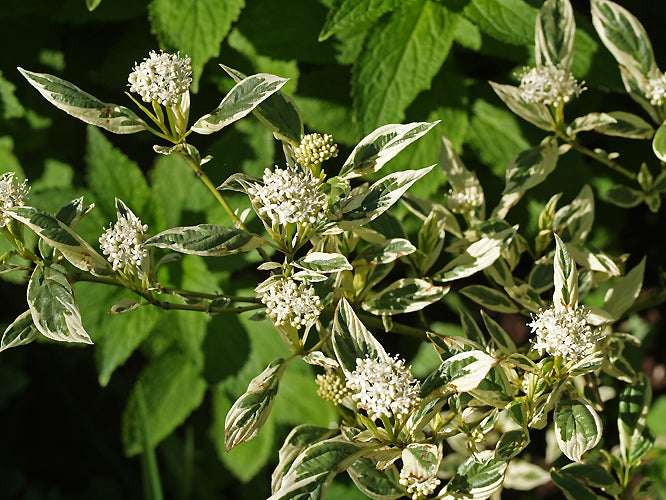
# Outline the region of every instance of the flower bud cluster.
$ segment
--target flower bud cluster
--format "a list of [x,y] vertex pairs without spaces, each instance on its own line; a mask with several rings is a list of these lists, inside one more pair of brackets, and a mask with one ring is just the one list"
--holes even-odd
[[297,282],[291,278],[284,278],[271,283],[262,294],[261,300],[266,306],[268,316],[272,319],[276,326],[290,325],[296,329],[313,323],[319,316],[323,308],[320,298],[316,294],[313,287],[302,282]]
[[582,306],[567,306],[560,309],[553,307],[540,311],[528,325],[536,336],[532,343],[532,348],[538,351],[541,356],[545,352],[553,356],[560,356],[567,361],[578,361],[584,357],[596,348],[598,340],[596,332],[587,322],[588,311]]
[[533,104],[542,103],[548,105],[568,102],[573,97],[577,97],[585,88],[582,83],[577,82],[573,75],[564,69],[553,65],[545,65],[532,68],[524,68],[523,73],[519,75],[521,79],[520,88],[523,98],[528,102]]
[[247,191],[260,216],[268,218],[271,222],[272,227],[293,223],[312,224],[316,222],[326,205],[326,196],[318,191],[322,183],[320,179],[314,177],[310,170],[302,171],[294,169],[283,169],[277,168],[272,171],[266,168],[263,178],[263,185],[249,187]]
[[[14,179],[15,173],[13,172],[6,172],[0,176],[0,210],[5,210],[14,207],[19,207],[24,205],[24,201],[30,188],[27,185],[27,181],[19,182]],[[11,220],[11,217],[3,213],[0,213],[0,228],[4,228]]]
[[646,90],[646,98],[649,99],[651,104],[657,106],[663,105],[666,100],[666,74],[658,74],[660,75],[648,78]]
[[304,135],[299,145],[294,151],[294,155],[297,162],[304,166],[309,167],[316,165],[320,165],[325,161],[338,155],[338,148],[334,141],[332,136],[328,134],[322,135],[316,133]]
[[447,207],[452,211],[458,213],[468,213],[480,206],[483,201],[483,197],[480,192],[472,191],[468,191],[460,192],[451,190],[446,198],[448,198]]
[[109,226],[99,239],[101,249],[112,265],[114,271],[125,270],[140,269],[144,261],[148,255],[148,250],[142,245],[145,239],[145,232],[148,230],[148,226],[143,224],[138,217],[131,213],[127,213],[127,217],[119,217],[117,222]]
[[358,407],[367,411],[371,419],[394,416],[398,417],[409,414],[420,402],[419,394],[420,384],[413,376],[409,368],[404,365],[404,361],[396,356],[385,361],[368,357],[356,360],[356,368],[348,377],[348,386],[352,392],[352,397],[357,403]]
[[412,495],[412,500],[417,500],[421,498],[427,497],[432,494],[440,483],[439,479],[435,477],[421,478],[406,472],[406,469],[402,469],[400,475],[399,483],[407,488],[408,493]]
[[351,393],[344,380],[334,372],[327,372],[329,373],[316,375],[316,381],[319,387],[317,393],[321,398],[340,406],[346,397],[351,396]]
[[179,53],[173,54],[151,51],[148,58],[144,59],[140,64],[136,64],[128,79],[130,86],[130,91],[138,93],[142,97],[143,101],[148,103],[155,102],[168,107],[172,107],[178,105],[181,94],[188,90],[192,82],[192,75],[191,59],[187,57],[180,57]]

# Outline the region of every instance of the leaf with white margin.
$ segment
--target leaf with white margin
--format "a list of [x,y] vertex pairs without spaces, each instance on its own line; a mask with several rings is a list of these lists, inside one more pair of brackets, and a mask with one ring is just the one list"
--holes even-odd
[[303,361],[311,365],[320,366],[326,368],[330,368],[335,369],[339,368],[339,364],[336,360],[326,356],[323,352],[319,351],[312,351],[303,357]]
[[558,403],[554,415],[555,431],[557,443],[561,451],[571,460],[577,462],[582,461],[582,455],[596,446],[600,441],[603,431],[601,419],[591,405],[583,400],[562,399]]
[[357,452],[362,449],[360,445],[340,437],[325,440],[308,447],[298,455],[285,474],[279,486],[267,500],[308,499],[322,498],[335,475],[351,466],[360,456]]
[[433,477],[437,474],[442,458],[442,450],[441,445],[422,443],[410,443],[404,448],[402,452],[403,470],[406,469],[408,475],[422,479]]
[[183,253],[204,256],[222,256],[242,252],[246,252],[269,244],[266,240],[257,235],[238,228],[206,224],[202,224],[195,226],[171,228],[148,239],[144,244]]
[[384,468],[379,469],[379,463],[366,458],[360,458],[346,470],[352,480],[362,493],[374,500],[394,500],[404,496],[404,489],[399,483],[399,474],[395,465],[390,465]]
[[338,362],[347,376],[356,369],[356,360],[368,357],[382,361],[388,361],[389,358],[383,347],[366,328],[356,315],[348,301],[344,297],[339,300],[335,313],[332,334],[332,343]]
[[446,137],[442,136],[442,147],[439,158],[439,165],[445,174],[449,183],[454,191],[462,193],[471,191],[483,196],[483,192],[479,181],[474,173],[467,169],[456,152],[452,144]]
[[240,443],[251,440],[256,436],[268,417],[278,390],[279,382],[286,365],[283,359],[277,359],[270,363],[267,368],[250,382],[246,391],[233,405],[225,419],[225,447],[227,452]]
[[191,131],[201,134],[211,134],[242,118],[251,112],[261,103],[280,89],[288,80],[271,74],[259,73],[245,78],[234,86],[212,113],[203,116],[192,126]]
[[533,104],[526,101],[523,96],[522,91],[516,86],[501,84],[490,82],[490,84],[496,93],[512,112],[541,129],[548,131],[553,131],[552,119],[545,104],[539,103]]
[[554,234],[556,244],[556,248],[554,258],[554,285],[553,304],[556,309],[560,309],[564,306],[575,306],[578,302],[578,274],[575,263],[564,243],[557,234]]
[[30,343],[39,336],[39,332],[35,326],[32,318],[30,310],[28,310],[21,314],[5,329],[0,342],[0,352],[10,348]]
[[655,155],[662,161],[666,161],[666,126],[662,123],[657,130],[654,136],[652,143],[652,148]]
[[84,240],[70,229],[67,225],[48,213],[36,208],[27,207],[16,207],[6,210],[7,214],[26,225],[51,246],[57,248],[70,263],[81,270],[90,272],[97,275],[111,274],[109,263]]
[[620,111],[606,113],[615,120],[615,122],[606,124],[598,125],[594,128],[596,132],[612,136],[616,136],[634,139],[648,139],[652,138],[655,132],[653,127],[650,124],[640,117],[631,113]]
[[537,465],[523,460],[512,460],[509,464],[505,474],[503,487],[521,491],[527,491],[532,490],[547,483],[551,480],[548,472]]
[[614,283],[613,287],[608,290],[602,308],[613,316],[615,320],[620,319],[624,313],[634,302],[638,296],[642,287],[645,265],[645,256],[639,264],[623,277],[618,280]]
[[466,459],[457,469],[454,477],[438,495],[439,499],[446,500],[462,499],[477,500],[489,498],[502,487],[504,476],[508,463],[495,458],[492,451],[484,450]]
[[580,242],[585,240],[591,231],[594,221],[594,195],[590,185],[585,185],[574,200],[569,204],[558,209],[554,217],[552,227],[553,231],[559,233],[562,239],[568,242]]
[[517,351],[516,345],[511,338],[501,326],[494,320],[487,315],[485,311],[481,311],[482,318],[486,327],[486,328],[497,347],[500,352],[505,355],[509,355]]
[[471,350],[462,352],[446,359],[422,384],[420,393],[422,397],[428,396],[435,391],[439,394],[443,394],[459,392],[467,392],[475,390],[491,369],[498,361],[481,350]]
[[103,102],[68,82],[52,75],[33,72],[17,68],[33,87],[37,89],[47,101],[68,114],[87,123],[118,134],[127,134],[134,133],[149,129],[148,125],[131,110],[122,106]]
[[481,285],[471,285],[458,290],[462,294],[483,307],[493,311],[505,313],[514,313],[520,310],[505,294],[498,290]]
[[617,124],[617,120],[609,114],[606,113],[592,112],[574,119],[572,123],[567,127],[566,134],[570,137],[574,137],[579,133],[585,131],[596,130],[601,127]]
[[353,270],[353,268],[344,255],[337,253],[315,252],[311,252],[293,263],[294,266],[301,269],[312,271],[319,273],[332,273],[347,270]]
[[582,244],[576,243],[568,245],[568,249],[575,260],[578,264],[590,270],[605,273],[611,276],[620,276],[621,273],[617,265],[608,255],[588,244]]
[[540,145],[523,151],[511,160],[507,166],[506,173],[506,184],[502,194],[505,195],[523,192],[543,182],[550,173],[554,171],[559,157],[557,139],[552,136],[548,136]]
[[641,373],[638,380],[624,389],[620,395],[619,401],[618,430],[622,457],[627,464],[640,463],[641,458],[651,449],[654,442],[654,438],[646,424],[647,417],[652,399],[652,391],[650,383],[645,373]]
[[359,254],[354,261],[354,265],[367,265],[388,264],[404,256],[411,254],[417,250],[416,248],[409,240],[401,238],[392,238],[368,247],[361,252]]
[[490,266],[499,258],[501,251],[509,242],[516,232],[516,228],[513,227],[492,235],[484,235],[477,241],[473,243],[466,249],[465,253],[457,257],[434,276],[436,280],[444,282],[455,280],[470,276]]
[[575,22],[572,8],[569,0],[547,0],[537,14],[535,30],[535,53],[537,66],[548,65],[559,66],[567,70],[571,67],[574,54]]
[[72,287],[68,280],[65,268],[57,264],[49,264],[47,265],[37,265],[31,277],[27,291],[27,300],[34,325],[45,337],[58,341],[93,344],[83,326],[80,313],[74,296]]
[[639,20],[624,8],[617,4],[608,0],[591,0],[591,11],[593,24],[599,36],[606,47],[612,54],[620,65],[628,69],[632,74],[645,75],[651,75],[658,71],[649,37]]
[[441,287],[424,280],[416,278],[403,278],[391,284],[386,288],[367,298],[361,305],[364,310],[376,315],[392,315],[412,312],[420,310],[440,300],[448,293],[450,287]]
[[367,191],[354,195],[341,207],[342,219],[337,223],[340,229],[346,231],[365,224],[375,219],[395,204],[411,185],[431,171],[435,165],[421,169],[397,172],[390,174],[371,185]]
[[433,123],[419,122],[407,124],[390,124],[382,126],[366,136],[359,142],[345,162],[339,173],[339,177],[349,179],[377,171],[385,164],[405,148],[425,134],[440,122],[438,121]]

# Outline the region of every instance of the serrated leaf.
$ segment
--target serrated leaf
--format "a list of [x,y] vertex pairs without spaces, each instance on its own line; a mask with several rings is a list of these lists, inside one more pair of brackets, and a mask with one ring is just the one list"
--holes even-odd
[[506,171],[506,183],[503,195],[523,192],[543,182],[546,178],[555,168],[559,157],[557,141],[554,137],[548,137],[540,145],[524,151],[510,161]]
[[[289,96],[279,91],[269,97],[253,109],[253,113],[273,134],[277,139],[291,143],[294,146],[298,146],[303,135],[303,122],[299,111],[293,99]],[[248,77],[242,73],[227,66],[221,65],[225,72],[231,76],[237,83]]]
[[615,282],[613,286],[607,293],[603,307],[603,309],[610,313],[616,320],[620,319],[624,313],[634,302],[638,296],[642,287],[645,264],[645,258],[643,258],[640,263],[624,276]]
[[531,45],[534,40],[534,27],[536,23],[537,10],[522,0],[471,0],[463,11],[464,15],[485,33],[503,42],[522,45]]
[[399,483],[399,476],[396,466],[392,465],[381,470],[377,468],[376,462],[362,457],[346,470],[352,480],[361,492],[372,499],[383,500],[392,500],[400,498],[404,495],[404,489]]
[[115,104],[105,103],[93,96],[83,91],[71,83],[49,74],[36,73],[18,68],[21,73],[33,87],[37,89],[47,101],[68,114],[87,123],[118,134],[127,134],[149,129],[147,124],[129,109]]
[[161,47],[174,51],[178,50],[184,55],[191,56],[195,90],[204,65],[210,59],[218,56],[222,42],[227,35],[233,22],[237,19],[245,4],[245,0],[153,0],[149,5],[149,14],[153,32],[157,34]]
[[28,310],[18,316],[5,330],[0,341],[0,352],[10,348],[30,343],[39,336],[39,331],[36,327],[33,321],[30,310]]
[[342,298],[336,307],[332,333],[332,342],[337,359],[346,375],[356,370],[356,360],[368,357],[385,361],[389,359],[383,347],[372,335],[358,318],[347,300]]
[[470,285],[460,290],[461,293],[483,307],[495,311],[505,313],[514,313],[519,311],[519,308],[503,293],[495,289],[481,285]]
[[311,252],[304,257],[292,263],[294,266],[302,269],[313,271],[320,273],[332,273],[347,270],[353,270],[352,266],[344,255],[337,253]]
[[371,185],[368,190],[351,197],[342,207],[342,219],[337,223],[341,230],[349,230],[367,223],[375,219],[398,201],[407,189],[415,182],[432,170],[433,166],[421,169],[394,173],[388,175]]
[[495,92],[511,111],[520,117],[528,121],[537,127],[547,131],[553,131],[552,119],[546,106],[541,103],[532,104],[525,100],[522,93],[518,87],[511,85],[500,84],[493,82],[489,82]]
[[620,111],[613,111],[606,114],[613,118],[615,122],[595,126],[594,131],[607,135],[616,136],[634,139],[649,139],[653,137],[654,133],[654,128],[647,122],[640,117],[631,113]]
[[176,352],[169,352],[148,365],[141,374],[134,389],[130,395],[127,406],[123,414],[122,431],[124,447],[128,457],[142,452],[143,447],[141,438],[137,391],[141,390],[145,398],[147,418],[150,424],[147,428],[149,442],[153,447],[174,431],[203,401],[206,385],[197,368],[187,355]]
[[376,315],[392,315],[412,312],[420,310],[440,300],[449,291],[449,287],[444,287],[436,286],[429,282],[418,278],[403,278],[393,283],[386,288],[367,298],[361,305],[363,309]]
[[453,39],[457,16],[438,3],[424,0],[417,0],[404,4],[384,21],[380,21],[371,32],[363,50],[355,65],[352,77],[352,94],[354,98],[356,119],[362,134],[366,134],[384,124],[403,121],[405,109],[422,90],[427,89],[448,55]]
[[251,381],[246,391],[233,405],[227,414],[225,421],[225,447],[228,452],[240,443],[251,440],[256,436],[268,417],[278,390],[280,379],[286,365],[283,359],[276,359],[265,370]]
[[575,22],[572,8],[569,0],[549,0],[544,3],[537,15],[535,33],[535,53],[537,66],[547,65],[558,66],[568,70],[572,64],[574,53]]
[[191,130],[200,134],[211,134],[242,118],[251,112],[261,103],[280,89],[288,80],[274,75],[262,73],[245,78],[233,87],[213,112],[202,117],[193,125]]
[[593,24],[599,36],[606,47],[612,54],[620,65],[628,69],[630,73],[637,75],[646,75],[654,73],[658,70],[649,38],[640,22],[629,11],[617,4],[608,0],[591,0],[591,10]]
[[385,13],[400,7],[404,2],[397,0],[344,0],[341,4],[333,6],[332,10],[328,14],[326,22],[319,36],[319,41],[324,41],[337,32],[362,23],[370,23],[380,17]]
[[202,224],[197,226],[178,227],[166,230],[148,239],[144,244],[168,249],[182,253],[204,256],[222,256],[242,252],[246,252],[268,244],[265,239],[241,229],[209,224]]
[[433,128],[437,123],[416,122],[408,124],[390,124],[381,126],[362,139],[354,149],[345,162],[339,173],[339,178],[349,179],[377,171],[406,147],[421,137]]
[[599,444],[603,431],[601,419],[589,403],[581,400],[562,399],[557,405],[554,416],[556,439],[560,449],[571,461],[580,462],[584,453]]
[[497,361],[492,357],[480,350],[471,350],[459,353],[444,360],[437,370],[430,375],[422,384],[420,393],[422,397],[430,395],[436,390],[440,394],[445,394],[459,392],[467,392],[476,389]]

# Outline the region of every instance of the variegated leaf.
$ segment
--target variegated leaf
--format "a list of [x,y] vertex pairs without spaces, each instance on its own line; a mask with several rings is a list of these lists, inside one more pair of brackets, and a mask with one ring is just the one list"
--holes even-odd
[[508,463],[497,459],[492,451],[485,450],[475,454],[464,461],[457,469],[454,477],[438,495],[443,498],[487,499],[502,487],[504,476]]
[[612,136],[616,136],[634,139],[651,139],[655,132],[653,127],[646,121],[640,117],[631,113],[620,111],[613,111],[606,114],[614,119],[614,122],[595,126],[594,130],[599,133]]
[[568,126],[566,132],[569,137],[574,137],[579,133],[584,131],[595,130],[602,127],[617,124],[617,120],[609,114],[605,113],[593,112],[577,118]]
[[332,273],[347,270],[352,270],[353,268],[344,255],[337,253],[311,252],[304,257],[292,263],[294,266],[302,269],[313,271],[320,273]]
[[377,315],[392,315],[412,312],[420,310],[440,300],[449,291],[450,287],[444,287],[436,286],[424,280],[416,278],[403,278],[393,283],[383,290],[367,298],[362,304],[363,309]]
[[645,264],[645,258],[643,258],[639,264],[623,277],[616,281],[606,295],[603,309],[610,313],[616,320],[620,319],[624,313],[634,302],[638,296],[642,287]]
[[28,310],[18,316],[5,330],[0,341],[0,352],[10,348],[30,343],[38,337],[39,332],[35,326],[32,318],[30,310]]
[[268,242],[259,236],[241,229],[230,227],[207,224],[202,224],[197,226],[179,227],[166,230],[148,239],[144,244],[169,249],[177,252],[205,256],[220,256],[249,251],[268,244]]
[[414,477],[423,480],[430,478],[435,477],[439,469],[440,464],[442,460],[442,450],[441,445],[430,444],[426,443],[410,443],[402,451],[403,470],[410,477]]
[[566,242],[577,242],[584,241],[591,230],[594,220],[594,196],[590,185],[585,185],[575,199],[568,205],[561,207],[555,214],[552,226],[553,231],[558,233]]
[[147,124],[129,109],[115,104],[105,103],[68,82],[52,75],[33,72],[18,68],[31,85],[37,89],[50,103],[72,116],[90,124],[118,134],[129,134],[149,129]]
[[490,82],[492,88],[509,109],[522,118],[528,121],[539,128],[548,131],[553,131],[552,119],[546,106],[540,103],[532,104],[526,101],[518,87]]
[[554,416],[556,439],[560,449],[571,461],[580,462],[584,453],[597,445],[601,438],[603,431],[601,419],[589,403],[582,400],[563,399],[557,405]]
[[546,178],[555,168],[559,157],[557,141],[554,137],[548,136],[540,145],[521,152],[509,162],[506,172],[506,183],[503,195],[523,192],[543,182]]
[[559,66],[568,70],[573,60],[574,47],[575,24],[572,7],[569,0],[547,0],[541,8],[537,16],[535,31],[535,53],[537,65],[548,65]]
[[392,238],[371,246],[361,252],[354,261],[354,265],[368,265],[387,264],[392,262],[401,257],[411,254],[417,250],[412,243],[405,239],[401,238]]
[[265,100],[278,91],[289,80],[269,74],[261,73],[244,78],[233,87],[213,112],[202,117],[192,126],[192,131],[201,134],[211,134],[240,119],[247,115]]
[[443,361],[439,368],[428,377],[421,386],[421,396],[425,397],[437,390],[439,395],[458,392],[468,392],[477,388],[480,383],[486,376],[492,367],[497,364],[497,360],[480,350],[471,350],[459,353]]
[[461,293],[483,307],[484,307],[490,310],[505,313],[514,313],[519,311],[519,308],[507,296],[507,295],[498,290],[481,285],[470,285],[460,290]]
[[568,251],[564,243],[557,234],[554,234],[556,245],[554,260],[554,285],[553,304],[556,309],[560,309],[567,306],[573,306],[578,304],[578,274],[575,263]]
[[395,465],[391,465],[383,469],[379,469],[379,464],[373,460],[362,458],[348,468],[347,472],[360,491],[372,499],[385,500],[392,500],[400,498],[404,496],[404,489],[399,483],[399,474]]

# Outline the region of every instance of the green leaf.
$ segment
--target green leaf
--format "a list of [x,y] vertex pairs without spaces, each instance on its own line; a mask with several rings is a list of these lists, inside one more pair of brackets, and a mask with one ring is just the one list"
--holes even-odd
[[653,139],[652,144],[653,151],[658,158],[662,161],[666,161],[666,125],[662,123],[656,132]]
[[349,179],[377,171],[406,147],[421,137],[433,128],[438,122],[432,123],[418,122],[403,125],[399,124],[390,124],[379,127],[361,140],[349,156],[340,171],[339,177]]
[[634,302],[638,296],[642,287],[645,264],[645,258],[643,258],[640,263],[624,276],[615,282],[613,286],[607,293],[603,309],[610,313],[616,320],[620,319],[624,313]]
[[608,0],[591,0],[592,22],[599,36],[606,47],[612,54],[620,65],[625,67],[634,75],[649,75],[658,71],[650,41],[641,23],[629,11],[617,4]]
[[449,291],[449,287],[444,287],[436,286],[424,280],[416,278],[404,278],[394,282],[386,288],[367,298],[361,305],[363,309],[376,315],[392,315],[412,312],[420,310],[440,300]]
[[144,244],[183,253],[204,256],[222,256],[242,252],[246,252],[268,244],[265,239],[241,229],[209,224],[201,224],[197,226],[178,227],[166,230],[148,239]]
[[337,253],[311,252],[305,256],[292,263],[294,266],[302,269],[319,272],[320,273],[333,273],[345,270],[353,270],[352,266],[344,255]]
[[453,190],[460,193],[466,193],[471,192],[475,194],[480,194],[483,198],[483,190],[475,174],[466,168],[464,164],[457,154],[452,144],[446,137],[442,137],[442,149],[439,158],[439,164],[446,175],[448,183],[452,186]]
[[227,452],[239,444],[253,439],[257,434],[266,421],[273,405],[274,399],[277,393],[281,376],[286,365],[281,358],[274,361],[261,373],[250,382],[246,391],[232,406],[225,419],[225,447]]
[[33,321],[30,310],[28,310],[18,316],[5,330],[0,341],[0,352],[9,348],[27,344],[36,339],[39,335],[39,331],[36,327]]
[[528,121],[537,127],[547,131],[553,131],[552,119],[546,106],[541,103],[531,103],[526,101],[520,88],[512,85],[500,84],[491,81],[490,84],[495,92],[511,111],[520,117]]
[[[282,92],[276,92],[253,109],[253,113],[273,134],[277,139],[291,143],[294,146],[298,146],[303,135],[303,122],[299,111],[292,98]],[[224,70],[228,74],[238,83],[247,77],[242,73],[227,66],[221,65]]]
[[154,447],[170,434],[202,403],[206,388],[206,383],[189,357],[184,354],[171,351],[150,363],[138,378],[136,385],[130,396],[123,415],[122,430],[123,442],[127,456],[137,455],[143,448],[140,427],[140,416],[138,406],[138,390],[142,390],[145,399],[147,416],[150,423],[148,427],[149,443]]
[[342,207],[342,219],[338,223],[338,227],[343,230],[349,230],[367,223],[373,220],[383,213],[396,203],[409,187],[418,180],[432,170],[433,166],[417,170],[412,170],[390,174],[371,185],[368,190],[351,197]]
[[396,466],[392,465],[382,470],[378,469],[375,462],[365,458],[361,458],[348,468],[347,472],[352,479],[354,483],[362,493],[373,499],[390,500],[397,499],[404,496],[404,489],[399,483],[399,476]]
[[14,94],[15,89],[16,87],[2,76],[2,72],[0,72],[0,114],[4,119],[19,118],[25,115],[25,110]]
[[401,238],[392,238],[366,248],[354,259],[355,266],[364,265],[388,264],[404,256],[412,254],[416,251],[416,247],[408,240]]
[[379,18],[385,13],[396,9],[404,5],[404,2],[399,0],[345,0],[338,5],[334,5],[332,9],[329,13],[325,24],[319,36],[319,41],[324,41],[337,32],[362,23],[369,23]]
[[564,494],[567,500],[599,500],[599,497],[589,488],[585,486],[573,476],[554,469],[550,471],[550,476],[554,484],[560,488]]
[[94,10],[100,5],[101,1],[102,0],[86,0],[86,5],[89,11],[93,11]]
[[148,128],[145,122],[129,109],[115,104],[105,103],[68,82],[52,75],[31,72],[18,67],[21,73],[33,87],[37,89],[47,101],[68,114],[85,122],[118,134],[126,134],[139,132]]
[[461,289],[460,292],[461,293],[478,304],[490,310],[505,313],[514,313],[519,311],[519,309],[505,294],[492,288],[481,285],[471,285]]
[[538,11],[523,0],[471,0],[463,11],[464,15],[485,33],[503,42],[521,45],[531,45],[534,40],[534,28]]
[[347,300],[342,298],[336,307],[332,333],[332,341],[337,360],[347,375],[356,369],[356,360],[368,357],[385,361],[389,358],[384,349],[358,318]]
[[622,392],[619,399],[618,430],[620,441],[620,449],[623,458],[626,464],[638,463],[652,447],[654,439],[646,425],[648,413],[652,399],[652,389],[645,373],[641,373],[638,381],[626,387]]
[[212,113],[203,116],[192,126],[191,130],[200,134],[211,134],[242,118],[251,112],[262,102],[278,91],[289,80],[268,74],[257,74],[246,78],[235,85]]
[[421,91],[427,89],[448,55],[452,44],[457,16],[438,3],[424,0],[416,0],[403,5],[384,21],[380,21],[371,32],[362,53],[355,64],[352,79],[352,94],[354,98],[356,119],[362,134],[366,134],[384,124],[402,122],[406,109]]
[[28,284],[27,297],[30,311],[34,325],[44,336],[57,341],[84,343],[93,343],[83,327],[81,317],[66,271],[62,266],[55,264],[37,265]]
[[219,56],[221,43],[227,35],[233,22],[237,19],[245,4],[245,0],[152,0],[149,6],[149,14],[153,32],[157,34],[161,46],[169,50],[178,51],[191,57],[195,90],[204,65],[210,59]]
[[421,276],[425,276],[427,272],[435,263],[439,257],[443,248],[447,214],[439,207],[434,207],[424,222],[418,233],[418,253],[412,256],[419,269]]
[[515,344],[511,338],[498,323],[491,318],[483,311],[481,311],[482,318],[487,329],[491,337],[497,346],[498,350],[505,355],[509,355],[517,351]]
[[606,273],[612,276],[620,276],[621,273],[615,262],[606,254],[588,244],[570,244],[568,248],[576,262],[587,269]]
[[571,461],[580,462],[584,453],[593,448],[599,443],[603,432],[602,421],[590,404],[582,400],[563,399],[558,402],[554,415],[556,439],[560,449]]
[[501,488],[508,462],[497,460],[492,452],[487,450],[479,452],[468,458],[457,468],[455,476],[446,487],[444,492],[454,494],[455,497],[472,498],[490,498],[494,492]]
[[439,394],[448,394],[458,392],[468,392],[476,389],[497,361],[492,357],[480,350],[471,350],[462,352],[446,359],[422,384],[420,393],[422,397],[430,395],[435,391]]
[[601,465],[597,463],[571,463],[562,468],[561,472],[565,474],[570,475],[583,480],[588,484],[599,488],[603,488],[604,492],[610,495],[615,495],[621,493],[621,488],[610,472],[609,472]]
[[645,200],[645,194],[641,191],[629,187],[624,185],[617,185],[612,187],[606,192],[606,196],[611,203],[621,207],[628,208],[636,206]]
[[654,128],[647,122],[640,117],[631,113],[620,111],[605,113],[616,121],[614,122],[595,126],[594,131],[607,135],[616,136],[634,139],[649,139],[653,137],[654,133]]
[[569,0],[549,0],[544,3],[537,15],[535,33],[535,41],[536,45],[535,52],[537,66],[546,65],[560,66],[565,69],[569,70],[573,61],[574,51],[575,22],[572,8]]
[[575,118],[567,128],[566,132],[568,136],[573,137],[579,133],[584,131],[597,130],[602,127],[616,124],[617,120],[608,113],[592,112],[585,115]]
[[543,182],[550,173],[555,169],[559,155],[557,141],[554,137],[548,137],[543,141],[541,145],[531,148],[522,152],[512,160],[507,167],[506,174],[506,183],[503,195],[523,192]]
[[560,309],[563,307],[576,305],[578,302],[578,275],[575,263],[568,251],[564,243],[557,234],[554,234],[556,244],[556,248],[554,258],[554,286],[553,303],[555,308]]
[[523,429],[516,429],[505,432],[501,435],[496,445],[495,452],[495,456],[497,460],[510,460],[519,454],[522,450],[526,448],[530,441],[529,433]]

